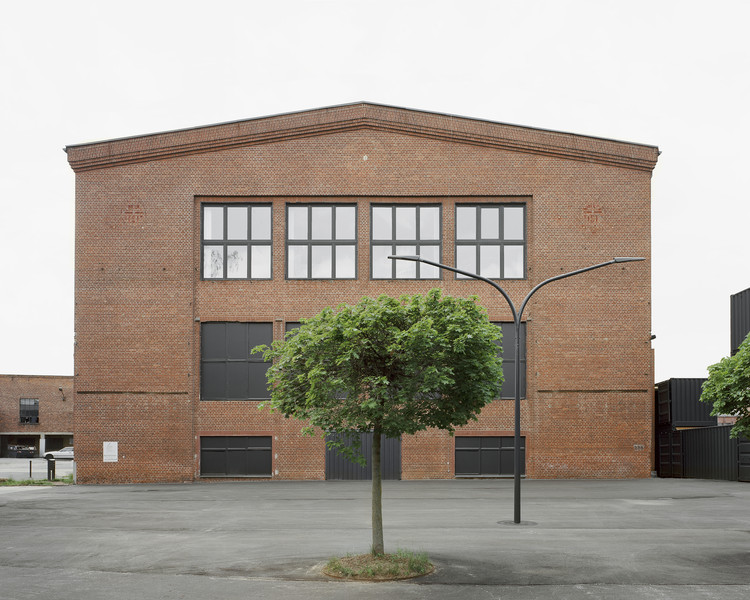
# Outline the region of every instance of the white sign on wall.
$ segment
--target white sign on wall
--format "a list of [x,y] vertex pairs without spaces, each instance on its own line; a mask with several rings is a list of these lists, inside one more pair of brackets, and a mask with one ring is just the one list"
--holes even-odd
[[103,442],[103,462],[118,462],[118,442]]

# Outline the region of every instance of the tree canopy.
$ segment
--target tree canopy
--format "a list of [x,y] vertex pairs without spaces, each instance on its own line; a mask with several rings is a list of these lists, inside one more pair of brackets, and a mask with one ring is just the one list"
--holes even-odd
[[[285,416],[308,421],[304,431],[309,434],[373,432],[373,551],[382,553],[382,516],[378,524],[380,508],[380,436],[397,437],[434,427],[450,432],[476,418],[484,406],[498,396],[502,382],[502,363],[497,342],[500,336],[499,328],[492,324],[474,298],[464,299],[441,295],[435,288],[424,296],[418,295],[396,299],[384,295],[375,299],[365,298],[353,306],[343,305],[335,309],[327,308],[288,334],[285,340],[261,349],[265,357],[274,361],[268,372],[271,399],[265,404]],[[329,438],[328,444],[341,448],[341,444]]]
[[712,415],[733,415],[738,417],[730,435],[736,437],[743,435],[750,438],[750,334],[748,334],[735,355],[723,358],[720,362],[708,367],[709,375],[703,386],[701,401],[713,404]]

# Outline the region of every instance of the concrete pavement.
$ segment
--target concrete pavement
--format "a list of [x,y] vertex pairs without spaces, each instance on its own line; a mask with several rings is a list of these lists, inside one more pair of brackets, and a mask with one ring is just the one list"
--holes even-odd
[[[47,461],[42,458],[0,458],[0,479],[13,479],[17,481],[32,479],[38,480],[47,479]],[[73,461],[67,460],[56,461],[55,472],[56,478],[61,478],[73,473],[74,469],[74,465]]]
[[523,526],[504,524],[512,518],[512,480],[473,480],[384,482],[384,520],[386,549],[426,550],[438,569],[430,576],[398,583],[354,583],[329,580],[320,574],[320,567],[330,556],[366,552],[370,543],[369,482],[265,482],[122,486],[71,486],[48,488],[0,488],[0,598],[8,600],[56,597],[61,600],[141,598],[179,599],[316,598],[466,598],[741,599],[750,598],[750,484],[714,481],[649,479],[630,481],[523,481]]

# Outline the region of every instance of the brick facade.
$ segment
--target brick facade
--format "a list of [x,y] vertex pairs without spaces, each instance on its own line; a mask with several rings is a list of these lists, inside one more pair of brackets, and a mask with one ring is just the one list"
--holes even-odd
[[[74,427],[74,410],[73,377],[58,376],[0,375],[0,457],[14,457],[13,447],[20,446],[34,446],[34,456],[40,456],[44,450],[55,450],[72,443]],[[20,399],[38,400],[38,421],[34,420],[22,422],[20,411]]]
[[[370,279],[370,203],[378,202],[442,205],[442,263],[455,264],[455,203],[522,203],[526,206],[527,278],[500,282],[516,302],[544,278],[623,255],[650,258],[650,179],[659,151],[653,147],[369,104],[355,104],[247,121],[68,147],[68,159],[76,174],[76,336],[75,369],[77,474],[79,482],[189,481],[200,475],[200,437],[204,435],[270,435],[273,439],[273,479],[323,479],[325,471],[322,441],[299,435],[300,424],[257,409],[254,401],[200,401],[201,323],[216,321],[271,322],[276,340],[282,338],[285,324],[316,314],[325,306],[355,302],[364,296],[425,292],[435,286],[452,295],[477,295],[493,321],[512,321],[504,300],[489,285],[444,274],[440,281]],[[527,446],[526,470],[529,477],[647,477],[651,470],[653,360],[650,345],[650,262],[646,261],[609,267],[549,285],[527,307],[527,397],[522,402],[522,427]],[[272,280],[202,280],[201,275],[201,204],[211,202],[273,204]],[[286,205],[297,203],[347,202],[357,204],[357,280],[286,280]],[[445,478],[454,476],[453,440],[441,432],[425,432],[402,440],[402,479]],[[484,410],[479,421],[465,428],[461,435],[513,435],[513,401],[498,400]],[[102,462],[102,442],[118,441],[118,462]]]

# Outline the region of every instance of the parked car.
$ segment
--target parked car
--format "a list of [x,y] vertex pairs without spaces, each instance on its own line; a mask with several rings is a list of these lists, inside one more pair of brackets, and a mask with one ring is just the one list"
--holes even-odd
[[56,460],[74,460],[74,451],[73,446],[69,446],[63,448],[59,450],[47,452],[43,455],[45,459],[53,458]]
[[35,446],[19,445],[8,445],[8,451],[9,457],[14,458],[31,458],[35,456],[36,450]]

